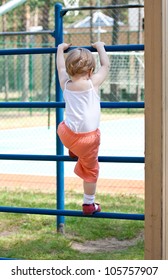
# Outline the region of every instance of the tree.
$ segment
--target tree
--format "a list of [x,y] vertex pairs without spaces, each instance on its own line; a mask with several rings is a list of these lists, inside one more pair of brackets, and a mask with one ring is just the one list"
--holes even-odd
[[[9,85],[8,68],[8,57],[6,56],[4,56],[4,80],[5,84],[4,82],[5,96],[5,101],[8,101],[8,97]],[[2,24],[3,32],[5,32],[7,27],[7,20],[6,15],[5,13],[2,17]],[[6,43],[6,39],[4,36],[3,38],[4,48],[5,48]],[[2,5],[6,3],[4,2],[6,1],[2,0]]]
[[[119,27],[118,23],[119,19],[119,9],[116,8],[114,11],[116,11],[113,14],[114,22],[112,32],[112,45],[114,45],[118,44],[118,39]],[[117,102],[119,98],[118,97],[118,85],[116,83],[113,83],[110,85],[110,89],[111,93],[114,97]],[[117,57],[116,55],[111,57],[111,64],[113,68],[113,65],[117,65],[117,63],[118,55]],[[118,0],[112,0],[112,5],[118,5]],[[117,73],[118,71],[117,66],[116,68]],[[116,76],[118,76],[118,73],[117,74],[116,72]]]

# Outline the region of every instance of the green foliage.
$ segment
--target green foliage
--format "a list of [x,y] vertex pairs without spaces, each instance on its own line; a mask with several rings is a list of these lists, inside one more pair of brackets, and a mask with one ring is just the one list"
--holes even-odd
[[[36,11],[36,16],[38,15],[39,20],[38,25],[43,25],[44,28],[46,24],[45,21],[48,20],[49,22],[49,29],[53,29],[54,15],[54,5],[58,2],[62,4],[64,9],[65,8],[64,1],[62,0],[58,1],[52,0],[45,1],[47,0],[28,0],[20,6],[16,7],[16,8],[5,15],[1,18],[5,17],[6,18],[6,22],[5,26],[4,28],[2,25],[0,21],[0,28],[2,32],[5,27],[5,30],[3,31],[17,31],[26,30],[26,21],[27,19],[31,19],[32,23],[34,21],[35,13]],[[64,22],[65,26],[78,20],[81,20],[91,13],[90,12],[89,10],[87,11],[80,11],[78,15],[76,16],[72,13],[71,12],[70,16],[64,16]],[[110,0],[101,1],[93,0],[86,0],[85,2],[81,1],[79,1],[79,5],[80,7],[85,6],[92,6],[94,7],[99,4],[100,1],[100,6],[105,6],[112,5],[114,1]],[[128,10],[126,9],[118,9],[120,21],[127,22]],[[118,5],[119,4],[128,4],[128,0],[117,0]],[[109,10],[104,10],[102,11],[108,15],[109,15]],[[49,19],[47,15],[47,14],[50,14]],[[0,4],[2,4],[2,1],[0,1]],[[29,9],[26,8],[29,7]]]

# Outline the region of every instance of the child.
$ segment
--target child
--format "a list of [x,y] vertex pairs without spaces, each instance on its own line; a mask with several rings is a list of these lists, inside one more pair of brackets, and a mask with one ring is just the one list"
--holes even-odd
[[58,46],[57,51],[57,66],[60,85],[63,92],[65,103],[65,109],[66,117],[64,121],[59,124],[57,132],[62,142],[69,150],[69,155],[78,159],[74,171],[83,181],[84,195],[82,208],[85,215],[90,215],[96,212],[100,212],[101,208],[99,204],[94,202],[95,198],[96,186],[99,172],[98,155],[98,151],[100,143],[100,133],[99,129],[100,115],[100,98],[98,92],[99,87],[107,77],[109,70],[109,60],[105,50],[103,42],[97,42],[91,45],[98,51],[101,66],[96,73],[94,73],[95,67],[95,60],[93,54],[88,50],[84,48],[76,48],[68,52],[66,60],[64,58],[64,51],[68,49],[71,44],[63,43]]

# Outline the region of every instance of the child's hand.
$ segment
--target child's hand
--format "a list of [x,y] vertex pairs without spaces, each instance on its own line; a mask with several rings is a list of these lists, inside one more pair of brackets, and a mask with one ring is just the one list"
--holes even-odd
[[67,44],[69,43],[62,43],[58,45],[58,48],[63,50],[64,51],[68,49],[72,44],[71,43]]
[[98,51],[98,49],[103,47],[104,49],[105,43],[103,42],[100,41],[96,42],[90,45],[92,46],[92,47],[97,49]]

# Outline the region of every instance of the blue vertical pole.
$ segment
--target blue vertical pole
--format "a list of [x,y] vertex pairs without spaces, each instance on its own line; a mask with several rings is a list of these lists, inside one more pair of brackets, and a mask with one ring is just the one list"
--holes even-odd
[[[63,210],[64,208],[64,162],[62,161],[57,161],[57,209],[59,209]],[[61,15],[60,14],[61,9],[62,11],[62,6],[60,3],[56,3],[55,8],[55,44],[56,48],[59,44],[63,42],[63,20]],[[57,68],[56,71],[56,101],[59,102],[63,100],[62,93],[59,82]],[[63,233],[64,231],[64,216],[57,216],[57,231]],[[63,155],[64,153],[64,149],[62,144],[57,134],[56,139],[56,145],[57,155]],[[63,119],[63,108],[57,108],[56,111],[56,127],[58,127],[58,125]]]

